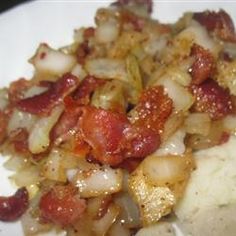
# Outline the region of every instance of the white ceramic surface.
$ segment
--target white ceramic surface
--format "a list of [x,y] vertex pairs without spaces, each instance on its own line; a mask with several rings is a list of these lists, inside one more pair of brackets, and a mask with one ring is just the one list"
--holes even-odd
[[[97,8],[109,5],[110,0],[63,0],[39,0],[24,4],[19,6],[0,15],[0,87],[8,85],[10,81],[15,80],[20,77],[25,77],[29,78],[32,74],[32,66],[26,61],[34,54],[35,50],[40,42],[46,42],[53,47],[63,46],[72,42],[73,30],[81,26],[88,26],[93,24],[93,18]],[[199,11],[207,9],[212,9],[217,10],[221,8],[225,9],[233,18],[236,23],[236,1],[192,1],[188,1],[184,0],[180,1],[165,1],[156,0],[154,4],[154,16],[164,22],[172,22],[182,15],[183,11]],[[15,191],[14,187],[10,184],[7,177],[11,173],[2,168],[2,164],[4,159],[0,157],[0,173],[1,177],[0,186],[0,195],[7,195],[11,194]],[[20,223],[0,223],[0,236],[6,236],[23,235]]]

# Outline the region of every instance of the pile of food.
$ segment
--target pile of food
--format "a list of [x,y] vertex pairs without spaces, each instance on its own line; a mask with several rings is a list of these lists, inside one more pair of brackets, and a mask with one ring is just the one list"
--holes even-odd
[[[10,157],[3,166],[16,173],[9,178],[19,187],[14,195],[8,197],[0,196],[0,220],[9,222],[21,219],[25,235],[33,235],[54,230],[59,233],[63,231],[69,236],[85,236],[176,235],[173,222],[187,235],[235,235],[235,217],[236,189],[236,181],[234,167],[236,163],[236,156],[231,147],[236,145],[236,52],[236,35],[231,17],[224,11],[214,12],[187,13],[174,24],[163,24],[151,18],[152,2],[143,0],[120,0],[106,8],[98,9],[95,18],[96,26],[76,29],[73,43],[57,50],[44,43],[40,44],[35,54],[29,61],[34,66],[34,76],[29,80],[21,78],[11,83],[8,88],[0,89],[0,150],[3,156]],[[206,215],[210,221],[211,228],[206,223]],[[224,210],[227,205],[231,206],[230,211]],[[211,220],[210,215],[219,216]]]

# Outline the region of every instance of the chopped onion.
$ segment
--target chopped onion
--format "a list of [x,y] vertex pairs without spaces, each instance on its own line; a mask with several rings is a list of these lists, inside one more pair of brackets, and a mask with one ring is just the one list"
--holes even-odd
[[111,21],[102,22],[104,23],[98,25],[95,32],[95,38],[98,43],[102,43],[107,44],[105,43],[110,43],[116,40],[119,34],[119,28],[117,22],[113,21],[109,20]]
[[160,79],[156,81],[155,85],[162,85],[164,88],[169,97],[173,100],[173,103],[175,111],[186,111],[191,107],[194,102],[194,98],[192,94],[185,88],[183,87],[179,84],[171,79],[167,78],[160,78]]
[[9,136],[11,132],[16,130],[19,128],[24,128],[28,131],[32,131],[31,130],[37,120],[37,118],[36,116],[26,112],[21,111],[15,108],[11,116],[7,127],[7,132]]
[[193,160],[191,155],[190,154],[186,154],[181,156],[180,155],[176,155],[160,156],[152,155],[148,157],[146,157],[142,164],[143,172],[146,177],[147,175],[147,180],[151,182],[153,185],[162,186],[169,186],[178,182],[187,180],[189,177],[193,168]]
[[37,166],[29,166],[22,169],[21,169],[15,174],[10,177],[10,179],[14,181],[14,182],[18,187],[29,186],[33,184],[34,184],[38,183],[40,179],[39,170]]
[[226,130],[231,133],[236,135],[236,116],[234,115],[230,115],[226,116],[223,120],[223,125]]
[[78,78],[79,78],[80,81],[84,79],[85,78],[87,74],[86,72],[80,64],[76,64],[72,69],[71,73]]
[[211,120],[208,114],[204,113],[190,113],[186,119],[185,120],[184,126],[187,133],[192,134],[200,134],[205,136],[209,134],[211,122]]
[[66,179],[72,180],[73,178],[76,174],[78,170],[77,168],[79,163],[79,158],[72,153],[59,149],[53,149],[50,153],[45,162],[45,163],[42,168],[41,173],[42,176],[47,179],[56,181],[65,182],[68,180]]
[[106,83],[95,91],[92,97],[91,103],[93,106],[107,110],[111,110],[125,112],[126,108],[126,103],[124,95],[124,88],[121,82],[116,80],[113,80]]
[[130,175],[129,182],[129,189],[136,203],[138,204],[141,215],[141,219],[144,226],[156,223],[163,216],[168,215],[171,211],[176,202],[176,198],[173,192],[167,187],[161,187],[154,185],[147,181],[142,169],[142,166],[140,166]]
[[190,25],[181,32],[180,33],[177,37],[178,40],[185,42],[189,41],[190,45],[189,44],[190,48],[193,42],[205,48],[206,49],[210,50],[211,53],[216,57],[220,51],[221,49],[221,45],[212,39],[209,35],[206,29],[197,22],[196,21],[192,21]]
[[182,125],[184,121],[184,113],[182,112],[174,112],[168,119],[165,123],[164,125],[164,129],[162,135],[161,133],[162,142],[165,143],[169,137],[170,138],[175,133],[180,126],[182,126]]
[[122,186],[122,177],[123,179],[122,171],[119,169],[113,169],[107,166],[102,166],[104,167],[97,166],[97,168],[85,170],[82,170],[77,174],[75,184],[79,189],[81,196],[86,198],[89,197],[94,197],[105,194],[109,194],[117,192],[121,190]]
[[217,121],[211,122],[211,126],[208,135],[204,136],[199,134],[195,134],[189,135],[189,137],[187,139],[187,146],[195,150],[199,150],[208,148],[212,147],[216,145],[220,145],[222,141],[222,136],[226,130],[225,129],[221,120]]
[[42,169],[41,174],[44,178],[51,180],[63,182],[66,182],[67,178],[66,174],[65,169],[62,163],[63,163],[63,156],[60,152],[59,150],[52,150],[45,163]]
[[125,227],[121,222],[115,222],[111,227],[108,233],[109,236],[130,236],[131,234],[130,235],[130,230]]
[[186,147],[184,141],[186,134],[185,130],[183,129],[179,129],[170,137],[165,142],[161,144],[161,146],[155,153],[155,155],[166,155],[170,154],[175,155],[180,155],[184,153],[186,149]]
[[29,149],[33,154],[37,154],[42,152],[46,150],[48,147],[50,143],[50,139],[49,135],[52,128],[55,124],[60,116],[63,110],[63,107],[61,106],[57,106],[57,107],[53,109],[50,115],[51,116],[41,118],[37,121],[33,127],[32,131],[30,133],[28,141],[29,143]]
[[38,71],[51,74],[54,75],[61,75],[71,70],[74,65],[75,65],[76,61],[75,57],[72,56],[64,53],[60,51],[52,49],[48,45],[44,44],[40,44],[40,45],[35,55],[30,61],[35,67]]
[[125,192],[122,192],[115,196],[115,203],[121,208],[121,212],[119,217],[123,225],[127,227],[128,228],[136,228],[140,227],[141,224],[140,219],[139,210],[137,204],[134,202],[129,193]]
[[18,156],[14,156],[14,155],[8,159],[4,164],[4,167],[9,170],[12,171],[17,171],[24,167],[28,164],[28,160],[25,158]]
[[111,204],[108,209],[106,214],[100,219],[93,222],[93,230],[95,235],[98,236],[105,236],[107,232],[111,226],[115,221],[119,213],[120,208],[115,205],[116,204]]
[[98,78],[107,79],[117,79],[123,81],[127,81],[127,76],[126,67],[124,61],[116,59],[99,58],[97,59],[91,59],[86,61],[85,67],[89,74],[94,76]]
[[48,89],[47,87],[37,86],[34,86],[30,87],[25,93],[24,91],[24,96],[22,97],[27,98],[32,97],[40,94],[44,92]]
[[157,36],[159,37],[154,37],[150,39],[147,41],[145,41],[143,45],[145,53],[147,53],[149,55],[154,56],[159,53],[166,47],[167,43],[167,38],[164,36]]

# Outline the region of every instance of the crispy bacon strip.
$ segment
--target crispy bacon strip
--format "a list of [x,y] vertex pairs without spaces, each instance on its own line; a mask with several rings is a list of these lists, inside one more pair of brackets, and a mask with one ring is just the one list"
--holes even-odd
[[194,19],[207,28],[207,30],[212,32],[216,34],[219,38],[223,40],[232,42],[236,42],[236,37],[235,30],[233,22],[231,18],[224,10],[220,10],[219,12],[209,11],[202,12],[196,13],[193,14],[193,19]]
[[43,195],[40,200],[39,206],[42,219],[47,222],[51,222],[63,226],[67,226],[72,224],[83,216],[83,214],[86,209],[86,201],[80,198],[74,187],[70,186],[55,186]]
[[86,105],[89,103],[90,99],[90,95],[99,87],[105,84],[106,82],[106,81],[102,79],[98,79],[92,76],[87,76],[81,83],[76,90],[73,95],[73,97],[78,103],[82,105]]
[[228,91],[229,90],[225,90],[217,84],[218,83],[211,79],[208,79],[201,84],[199,85],[193,85],[191,89],[193,93],[196,97],[195,102],[193,106],[193,110],[199,112],[204,112],[208,113],[213,120],[216,120],[221,118],[233,112],[233,103],[230,95]]
[[23,99],[17,102],[16,107],[22,111],[37,115],[48,115],[53,108],[57,105],[62,102],[64,97],[71,92],[77,87],[78,81],[77,77],[73,76],[73,75],[68,73],[64,75],[60,78],[46,91],[38,95],[29,98]]
[[97,160],[101,163],[116,166],[123,162],[127,158],[143,158],[156,150],[160,144],[160,134],[166,120],[171,113],[172,109],[172,100],[165,95],[162,87],[155,87],[146,90],[142,95],[139,103],[136,108],[138,115],[136,121],[132,124],[128,121],[127,117],[123,114],[87,106],[83,108],[83,113],[80,118],[79,127],[83,138],[92,148],[92,155],[93,159]]
[[14,221],[18,219],[24,214],[27,209],[29,204],[28,193],[26,188],[25,187],[21,187],[23,188],[18,189],[15,194],[9,197],[0,197],[0,220],[3,221]]
[[79,125],[83,139],[92,147],[92,153],[95,159],[99,160],[102,164],[116,165],[124,160],[120,153],[118,147],[120,143],[123,136],[123,132],[126,127],[129,123],[125,115],[88,106],[83,108],[83,113],[80,119]]
[[85,40],[84,42],[79,45],[77,49],[76,54],[77,61],[78,63],[83,65],[85,62],[86,57],[92,52],[92,48],[89,47],[89,45],[88,40]]
[[195,44],[194,44],[191,49],[191,54],[189,55],[194,57],[194,61],[190,69],[190,73],[192,77],[192,84],[200,84],[212,75],[215,69],[215,63],[213,55],[209,52],[211,51],[205,49],[199,45]]
[[167,119],[171,113],[172,112],[173,104],[172,100],[164,93],[164,88],[161,86],[155,86],[157,87],[152,87],[147,89],[143,92],[137,105],[135,109],[136,110],[138,114],[136,118],[135,125],[142,127],[150,128],[156,132],[162,132],[164,124]]

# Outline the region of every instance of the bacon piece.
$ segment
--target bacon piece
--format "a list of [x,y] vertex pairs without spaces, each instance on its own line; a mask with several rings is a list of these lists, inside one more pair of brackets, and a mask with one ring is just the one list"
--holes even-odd
[[63,226],[67,226],[72,224],[83,216],[83,214],[86,209],[86,201],[83,199],[81,199],[76,191],[76,189],[71,186],[55,186],[47,192],[41,197],[39,205],[42,220],[47,222],[51,222]]
[[216,120],[221,118],[233,112],[233,103],[229,93],[228,90],[225,90],[217,84],[218,83],[211,79],[208,79],[201,84],[199,85],[193,85],[191,88],[193,93],[196,97],[195,102],[193,106],[193,110],[197,112],[204,112],[208,113],[213,120]]
[[24,99],[21,100],[17,102],[16,107],[22,111],[37,115],[48,115],[53,108],[57,105],[62,102],[64,97],[75,89],[78,83],[78,81],[77,77],[73,76],[73,75],[69,73],[64,75],[60,78],[46,91],[38,95]]
[[191,49],[191,53],[190,55],[194,57],[194,61],[190,69],[190,73],[192,77],[192,83],[195,84],[200,84],[212,75],[215,69],[215,63],[213,55],[211,54],[209,50],[207,50],[200,46],[196,44],[194,44]]
[[22,99],[23,97],[24,91],[28,89],[30,86],[30,82],[23,78],[20,78],[20,79],[11,83],[8,91],[9,99],[10,102],[13,103],[14,103]]
[[7,128],[8,120],[9,120],[7,115],[4,112],[0,111],[0,144],[3,143],[4,139],[5,140],[7,133]]
[[131,127],[124,130],[124,137],[121,143],[122,149],[125,157],[128,158],[134,157],[135,158],[143,158],[148,155],[154,152],[160,145],[160,137],[158,131],[155,131],[149,128],[132,126]]
[[161,133],[163,129],[164,125],[164,124],[171,113],[172,112],[173,104],[172,100],[165,94],[164,93],[164,88],[161,86],[155,86],[157,87],[152,87],[145,90],[144,91],[141,95],[140,99],[135,109],[136,110],[138,114],[135,120],[135,125],[139,126],[140,127],[145,127],[159,133]]
[[94,78],[96,77],[91,76],[87,76],[81,83],[76,90],[73,95],[73,98],[81,104],[86,105],[89,103],[91,94],[99,87],[105,84],[106,82],[105,80]]
[[85,29],[83,35],[84,39],[87,40],[95,35],[95,28],[93,27],[89,27]]
[[0,197],[0,220],[3,221],[14,221],[21,217],[25,212],[27,209],[29,204],[28,193],[26,188],[24,186],[16,191],[14,195],[7,197]]
[[21,153],[27,154],[30,153],[28,147],[28,139],[29,135],[28,131],[24,128],[20,128],[15,131],[14,132],[9,138],[10,143],[12,143],[13,144],[16,151],[16,152]]
[[232,42],[236,42],[236,37],[235,30],[233,22],[231,18],[224,10],[220,10],[219,12],[209,11],[202,12],[196,13],[193,14],[193,19],[194,19],[207,28],[207,30],[212,32],[216,34],[219,38],[223,40]]
[[112,112],[87,106],[83,108],[83,113],[80,119],[79,125],[83,139],[92,147],[92,153],[95,159],[99,160],[102,164],[116,165],[124,160],[120,154],[118,148],[122,138],[123,138],[123,132],[125,128],[129,125],[127,118],[122,114]]
[[121,163],[117,166],[115,167],[120,168],[127,170],[130,173],[134,171],[138,166],[141,163],[142,159],[134,159],[128,158],[130,159],[126,159]]
[[79,117],[81,113],[79,106],[77,109],[75,109],[72,111],[65,110],[59,119],[56,124],[52,129],[50,133],[50,140],[57,144],[57,145],[68,140],[72,136],[78,131],[78,129],[77,125]]
[[101,163],[116,166],[123,162],[127,158],[143,158],[156,150],[160,144],[160,134],[164,126],[166,120],[172,112],[172,100],[166,95],[164,93],[163,87],[154,87],[144,91],[138,104],[135,108],[138,114],[133,124],[130,123],[124,114],[114,112],[87,106],[82,108],[83,112],[79,122],[79,125],[82,137],[92,148],[92,157]]
[[84,65],[86,57],[92,52],[92,48],[89,47],[89,45],[88,40],[86,40],[78,46],[76,53],[77,62],[80,64]]

